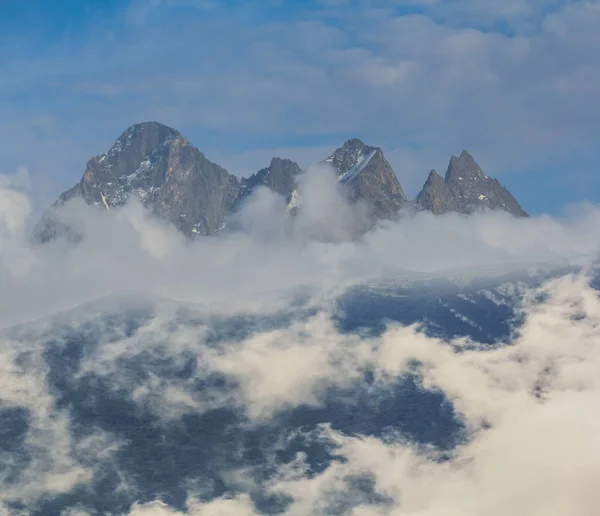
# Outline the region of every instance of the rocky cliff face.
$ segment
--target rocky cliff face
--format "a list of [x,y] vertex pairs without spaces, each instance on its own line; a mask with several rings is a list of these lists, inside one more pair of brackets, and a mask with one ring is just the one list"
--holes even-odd
[[382,150],[377,147],[368,146],[358,139],[351,139],[346,142],[324,161],[332,166],[337,173],[339,181],[350,189],[350,199],[354,201],[361,199],[366,203],[375,219],[387,219],[392,218],[396,215],[407,199],[393,170],[385,158]]
[[255,189],[261,186],[266,187],[289,200],[293,191],[297,188],[296,180],[298,175],[302,173],[300,166],[295,162],[288,159],[284,159],[273,157],[268,167],[262,169],[248,178],[242,178],[240,186],[240,194],[238,200],[238,204],[252,194]]
[[36,227],[34,233],[38,240],[46,241],[70,230],[61,226],[54,215],[55,210],[74,197],[80,197],[88,204],[102,210],[108,210],[122,205],[133,195],[160,217],[171,222],[184,233],[189,236],[214,234],[222,227],[225,217],[240,194],[240,182],[223,168],[211,162],[175,130],[153,121],[132,126],[121,135],[107,153],[90,159],[80,182],[62,194]]
[[452,156],[444,179],[432,169],[423,188],[416,198],[415,202],[417,209],[430,211],[436,214],[454,212],[469,214],[487,209],[505,211],[517,217],[524,217],[528,216],[518,203],[511,193],[496,180],[485,175],[473,158],[467,151],[463,151],[459,157]]
[[[79,238],[75,231],[59,222],[57,211],[68,201],[77,197],[100,210],[110,210],[124,204],[134,196],[159,217],[173,224],[189,237],[216,234],[224,227],[226,217],[260,186],[266,187],[287,198],[289,215],[295,214],[301,204],[296,183],[301,170],[295,162],[274,157],[268,166],[250,177],[239,180],[223,168],[211,162],[175,130],[155,121],[133,125],[121,135],[107,153],[93,158],[89,161],[80,182],[61,195],[34,229],[34,239],[45,242],[63,234],[73,239]],[[484,209],[503,210],[520,217],[527,216],[515,199],[497,180],[487,177],[468,152],[464,151],[459,157],[452,157],[444,179],[433,170],[413,204],[420,210],[428,210],[436,214],[455,212],[469,214]],[[322,162],[332,167],[342,188],[346,190],[350,201],[365,203],[372,220],[395,218],[401,208],[410,205],[395,174],[380,148],[367,145],[357,139],[351,139]]]

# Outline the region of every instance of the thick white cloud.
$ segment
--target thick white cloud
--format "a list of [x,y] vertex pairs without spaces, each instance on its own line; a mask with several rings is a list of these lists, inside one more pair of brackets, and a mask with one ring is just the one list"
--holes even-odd
[[[184,415],[222,407],[243,408],[251,423],[264,421],[279,411],[303,405],[318,406],[327,387],[346,387],[362,380],[365,369],[373,370],[378,387],[394,383],[418,360],[423,386],[446,394],[472,434],[449,462],[438,463],[426,453],[403,442],[344,436],[325,429],[320,438],[334,442],[347,462],[333,463],[321,474],[309,476],[302,457],[271,479],[264,489],[294,498],[288,514],[320,513],[351,488],[351,476],[372,474],[377,492],[393,500],[401,514],[464,514],[584,514],[598,500],[591,486],[598,462],[593,403],[598,394],[600,302],[583,278],[568,276],[546,285],[547,301],[526,303],[526,323],[508,347],[485,348],[460,340],[449,343],[427,337],[411,327],[390,326],[380,337],[363,338],[340,333],[331,318],[331,299],[348,285],[370,279],[484,274],[490,267],[505,271],[528,265],[592,265],[598,256],[599,209],[588,205],[564,220],[547,217],[515,219],[503,214],[434,217],[426,214],[383,225],[359,241],[340,241],[348,218],[356,216],[335,186],[322,181],[318,168],[306,176],[304,211],[291,231],[241,231],[188,243],[176,230],[153,219],[136,203],[108,212],[96,212],[78,202],[66,207],[65,216],[88,236],[79,246],[60,241],[44,246],[30,246],[23,231],[27,196],[7,188],[6,222],[1,248],[15,251],[0,254],[0,299],[3,326],[57,312],[103,296],[117,295],[100,305],[82,307],[53,328],[51,321],[31,325],[29,334],[2,333],[1,343],[4,385],[1,396],[4,406],[25,406],[32,414],[25,445],[36,452],[19,485],[0,485],[0,502],[22,497],[32,501],[45,493],[64,492],[91,479],[94,460],[108,460],[121,443],[103,432],[84,442],[73,438],[68,411],[59,410],[48,387],[40,342],[61,339],[60,328],[97,321],[100,346],[85,353],[78,375],[90,372],[106,377],[117,392],[130,392],[133,402],[163,418],[166,425]],[[268,313],[286,306],[295,288],[309,285],[314,294],[311,306],[320,312],[275,330],[262,330],[248,337],[208,346],[206,327],[186,325],[177,318],[176,303],[151,301],[156,314],[133,335],[102,333],[102,313],[130,306],[124,294],[160,296],[199,304],[188,309],[205,314]],[[233,382],[230,391],[209,390],[198,394],[191,380],[170,379],[151,370],[142,380],[121,367],[123,358],[167,356],[177,361],[190,354],[198,359],[198,375],[221,374]],[[190,514],[255,512],[247,496],[189,503]],[[247,205],[249,220],[262,221],[282,214],[283,202],[264,191]],[[10,265],[16,256],[31,256],[30,264],[17,275]],[[155,504],[135,507],[139,510],[168,514],[169,508]],[[326,226],[328,242],[311,240],[320,225]],[[385,514],[388,508],[364,506],[363,514]]]
[[[595,485],[599,474],[600,444],[597,431],[600,418],[596,402],[599,393],[597,379],[600,305],[597,295],[579,279],[565,278],[547,286],[550,300],[532,309],[521,335],[510,347],[489,351],[467,352],[465,356],[444,357],[430,372],[430,378],[456,401],[458,409],[468,418],[485,415],[492,428],[477,432],[470,441],[456,450],[451,462],[437,462],[434,457],[401,443],[386,443],[374,438],[351,438],[326,430],[324,435],[338,444],[340,453],[348,462],[333,465],[322,475],[315,478],[286,481],[276,487],[299,497],[289,514],[309,514],[335,490],[345,490],[344,480],[352,474],[374,474],[378,492],[394,499],[396,507],[361,507],[353,513],[362,515],[393,514],[414,514],[425,515],[516,514],[583,515],[592,514],[600,501]],[[552,369],[540,400],[533,396],[533,390],[549,365]]]
[[72,246],[61,240],[45,246],[29,246],[24,228],[29,203],[23,193],[8,189],[1,190],[0,195],[7,200],[2,218],[4,228],[0,249],[0,289],[6,294],[1,297],[0,325],[5,325],[76,306],[87,301],[119,292],[146,292],[183,301],[219,304],[234,310],[246,303],[266,302],[270,291],[279,291],[285,298],[286,290],[304,286],[319,287],[322,291],[345,288],[348,284],[376,277],[426,273],[445,274],[451,270],[468,274],[483,273],[489,268],[506,269],[549,263],[577,264],[595,259],[598,251],[599,211],[595,206],[582,207],[568,218],[556,219],[544,216],[520,221],[500,212],[471,218],[457,215],[438,217],[425,213],[393,223],[385,223],[358,242],[346,241],[352,230],[362,224],[361,208],[351,209],[336,184],[327,181],[328,175],[318,167],[307,173],[300,186],[300,200],[304,203],[295,223],[282,218],[284,203],[270,192],[263,192],[249,201],[242,216],[243,229],[217,238],[200,239],[192,244],[171,227],[155,220],[137,203],[106,213],[96,212],[78,201],[68,204],[62,215],[64,220],[89,236],[81,245]]
[[7,189],[9,188],[13,189],[29,191],[31,188],[31,181],[30,177],[29,172],[25,167],[19,166],[16,173],[11,175],[0,174],[0,188]]
[[[190,309],[213,314],[262,313],[285,307],[296,287],[311,286],[318,315],[217,347],[207,347],[205,328],[175,327],[172,303],[155,304],[156,316],[132,336],[120,335],[84,357],[79,374],[92,371],[110,378],[113,388],[131,388],[132,400],[170,423],[184,415],[226,406],[242,407],[252,422],[260,422],[289,407],[321,404],[323,390],[359,382],[365,368],[373,369],[378,387],[395,382],[418,359],[423,387],[441,392],[450,400],[471,434],[448,461],[404,441],[343,435],[325,427],[317,438],[334,445],[344,461],[334,462],[320,474],[313,474],[301,454],[261,487],[293,498],[287,514],[323,514],[334,501],[353,499],[352,477],[369,474],[375,481],[375,492],[390,499],[390,506],[359,504],[353,514],[589,516],[597,509],[600,458],[598,396],[600,303],[583,278],[568,276],[545,285],[546,300],[526,303],[526,322],[509,346],[485,349],[463,340],[443,342],[392,324],[382,336],[362,339],[339,333],[329,316],[330,299],[350,284],[381,277],[486,273],[539,264],[590,265],[598,256],[600,210],[590,205],[562,220],[544,216],[519,221],[498,213],[474,218],[422,215],[396,223],[383,224],[359,242],[340,242],[361,219],[318,166],[305,176],[303,210],[293,228],[277,215],[284,209],[283,199],[263,190],[246,205],[241,232],[191,243],[134,204],[104,215],[73,203],[64,215],[91,237],[76,247],[59,242],[43,247],[29,246],[26,230],[32,208],[26,164],[47,187],[33,193],[45,205],[78,178],[86,158],[107,148],[118,132],[133,122],[154,118],[182,129],[192,141],[235,173],[249,174],[265,165],[272,154],[289,154],[306,166],[326,156],[340,134],[353,133],[383,148],[409,193],[415,193],[429,167],[444,168],[449,155],[467,146],[489,172],[562,164],[570,182],[582,185],[582,196],[593,179],[569,164],[572,155],[594,153],[600,120],[599,2],[538,2],[519,0],[496,2],[417,0],[373,3],[326,1],[327,9],[247,28],[242,18],[209,2],[141,2],[126,14],[127,34],[92,27],[77,49],[49,48],[48,60],[25,67],[12,50],[0,93],[28,92],[34,83],[71,88],[81,118],[73,118],[69,97],[47,106],[43,114],[7,106],[0,127],[0,160],[18,173],[0,176],[0,326],[5,327],[61,311],[104,296],[134,292],[202,304]],[[89,483],[96,463],[109,459],[122,443],[101,431],[81,441],[74,437],[68,410],[58,408],[48,383],[41,342],[58,331],[45,321],[17,340],[4,331],[0,337],[0,408],[24,407],[30,413],[24,448],[33,458],[15,483],[0,477],[0,515],[11,512],[1,504],[21,498],[26,504]],[[165,353],[176,361],[188,352],[200,359],[197,375],[220,373],[237,382],[231,392],[194,392],[192,381],[168,379],[154,372],[133,385],[118,359]],[[258,514],[247,493],[203,502],[191,492],[184,514],[159,502],[133,506],[132,515]],[[252,132],[256,151],[200,137],[221,133],[231,140]],[[170,6],[200,7],[203,15],[168,23]],[[70,313],[66,325],[93,320],[101,311]],[[290,142],[266,143],[283,134],[306,145],[290,149]],[[422,15],[401,16],[397,8],[420,7]],[[88,121],[93,121],[93,141],[81,141]],[[118,296],[105,302],[108,307],[130,303]],[[110,97],[112,109],[89,98]],[[208,57],[197,49],[214,48]],[[197,44],[201,34],[211,45]]]
[[247,495],[242,495],[235,498],[222,498],[207,502],[201,502],[194,500],[188,501],[186,513],[179,512],[171,509],[166,505],[160,502],[156,502],[135,506],[129,514],[129,516],[182,516],[186,515],[199,516],[228,516],[232,515],[247,516],[254,516],[258,514],[253,508],[252,503]]
[[[421,361],[425,386],[445,392],[472,430],[467,442],[455,448],[449,460],[439,461],[437,451],[419,448],[403,440],[343,435],[325,426],[313,438],[332,444],[343,461],[334,461],[321,473],[312,475],[301,454],[266,485],[270,492],[290,496],[293,500],[285,515],[324,514],[338,501],[353,499],[353,478],[367,475],[374,479],[374,491],[389,502],[378,504],[360,503],[349,512],[360,516],[389,514],[430,516],[453,515],[516,515],[585,516],[592,514],[600,501],[596,486],[600,468],[599,412],[596,404],[600,393],[597,375],[600,364],[600,300],[583,277],[567,276],[546,284],[541,291],[548,297],[540,302],[526,303],[526,322],[510,346],[464,349],[458,354],[448,344],[421,335],[409,328],[391,328],[380,338],[369,342],[358,357],[350,339],[338,335],[338,349],[346,348],[347,356],[336,358],[337,374],[317,368],[310,360],[298,359],[298,346],[262,347],[266,367],[258,372],[249,359],[249,370],[237,369],[250,380],[241,387],[250,396],[276,397],[289,391],[279,381],[285,371],[312,378],[312,389],[320,390],[322,378],[343,382],[349,364],[374,365],[382,386],[407,372],[409,358]],[[241,497],[188,504],[187,514],[253,514],[258,512],[248,498]],[[309,320],[302,329],[309,346],[321,346],[324,357],[330,349],[331,336],[324,336],[319,325]],[[136,507],[131,514],[180,514],[159,503]],[[244,358],[234,351],[228,356],[234,372]],[[308,401],[305,384],[298,387],[296,403]],[[240,344],[248,353],[256,349],[256,341],[264,336]],[[299,333],[291,328],[288,336]],[[266,374],[272,383],[264,384]]]
[[[46,377],[48,368],[43,358],[44,349],[33,335],[24,332],[12,338],[6,334],[0,335],[0,408],[5,410],[18,409],[27,411],[27,429],[22,447],[2,453],[5,469],[0,481],[0,511],[3,502],[19,500],[29,503],[42,496],[68,492],[79,484],[89,482],[94,472],[89,461],[94,462],[103,457],[107,457],[118,448],[116,442],[109,436],[99,432],[79,442],[75,442],[71,435],[71,420],[67,409],[57,409],[54,394],[49,390]],[[18,471],[18,462],[10,453],[31,454],[31,460],[22,471]],[[11,479],[10,471],[14,467],[17,478]]]
[[29,176],[27,170],[21,167],[15,175],[6,175],[0,174],[0,264],[1,274],[7,273],[11,276],[24,276],[32,264],[33,257],[24,244],[24,233],[27,219],[31,211],[31,204],[27,194],[22,190],[29,190]]

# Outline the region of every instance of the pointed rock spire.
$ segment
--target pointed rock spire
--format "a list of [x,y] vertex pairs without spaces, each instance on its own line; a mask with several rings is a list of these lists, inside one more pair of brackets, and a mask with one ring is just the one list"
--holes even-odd
[[453,156],[451,157],[445,178],[446,181],[468,181],[482,179],[487,177],[483,172],[472,156],[467,150],[463,150],[459,157]]
[[444,179],[439,175],[435,169],[432,169],[429,174],[425,184],[433,185],[440,184],[444,183]]
[[75,197],[80,197],[87,203],[103,210],[125,204],[133,195],[160,217],[171,222],[188,236],[217,233],[223,225],[225,216],[239,195],[239,181],[224,169],[210,161],[175,130],[157,122],[144,122],[130,127],[119,137],[106,154],[92,158],[88,163],[80,183],[61,195],[34,230],[34,238],[44,242],[69,231],[60,227],[55,211],[66,202]]
[[367,146],[360,139],[352,138],[345,142],[342,146],[334,151],[335,152],[323,161],[326,163],[330,163],[337,172],[338,177],[346,176],[351,169],[356,166],[368,156],[375,148]]
[[418,209],[431,211],[435,214],[454,212],[468,214],[486,209],[506,211],[518,217],[524,217],[528,216],[518,203],[511,193],[496,180],[485,175],[480,167],[468,151],[464,150],[458,157],[452,155],[444,180],[435,171],[431,172],[423,188],[416,198],[415,203]]
[[299,165],[294,161],[277,157],[273,157],[270,162],[269,166],[260,170],[248,178],[243,178],[241,182],[241,188],[240,201],[250,195],[258,186],[265,186],[277,193],[287,198],[296,187],[296,178],[302,171]]
[[340,182],[349,188],[351,201],[362,200],[369,207],[372,217],[376,219],[386,219],[395,217],[407,199],[393,170],[380,148],[367,145],[359,139],[351,138],[346,142],[324,161],[333,167]]

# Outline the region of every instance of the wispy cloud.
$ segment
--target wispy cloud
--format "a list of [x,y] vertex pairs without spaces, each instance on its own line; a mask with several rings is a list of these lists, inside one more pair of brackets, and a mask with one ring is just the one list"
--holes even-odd
[[[247,8],[189,2],[162,2],[133,4],[126,14],[118,10],[111,19],[103,17],[75,41],[67,39],[48,48],[43,59],[30,66],[13,55],[9,76],[19,80],[3,84],[4,94],[22,94],[21,112],[4,120],[8,127],[25,115],[51,116],[58,121],[51,135],[38,133],[30,124],[25,129],[29,147],[44,149],[44,160],[22,153],[20,161],[11,152],[11,134],[8,130],[1,159],[9,169],[24,163],[35,176],[63,168],[75,181],[86,159],[78,154],[78,164],[65,158],[64,145],[84,147],[88,155],[102,152],[123,129],[135,121],[156,119],[181,129],[199,148],[230,156],[230,163],[246,160],[242,170],[253,171],[265,166],[262,156],[278,149],[337,146],[345,136],[356,135],[389,151],[393,167],[414,193],[430,168],[443,169],[450,154],[468,147],[494,176],[512,170],[545,170],[572,196],[584,196],[584,189],[558,175],[577,152],[583,160],[572,173],[591,188],[595,143],[600,116],[596,111],[598,80],[596,57],[598,10],[591,2],[536,2],[481,3],[465,2],[386,2],[370,7],[357,2],[291,9],[264,4],[261,18]],[[58,93],[67,89],[74,92],[68,97]],[[306,149],[306,157],[316,155],[315,150]],[[26,102],[35,96],[42,102]],[[407,160],[405,149],[413,149]]]
[[[427,1],[419,2],[322,2],[293,16],[270,2],[266,19],[257,20],[248,9],[196,2],[141,2],[89,26],[90,31],[50,44],[42,60],[27,63],[12,52],[0,90],[8,105],[0,127],[0,164],[10,174],[0,176],[0,415],[13,425],[0,446],[0,513],[51,502],[70,506],[70,516],[87,514],[94,501],[133,515],[261,514],[267,499],[291,515],[343,512],[360,516],[385,514],[585,516],[598,507],[598,390],[600,303],[586,276],[566,275],[530,292],[521,301],[523,323],[499,345],[485,345],[468,338],[433,338],[418,327],[389,323],[376,332],[342,331],[337,298],[350,287],[377,279],[490,275],[489,268],[512,272],[528,266],[586,268],[598,261],[600,213],[596,205],[584,205],[561,219],[541,215],[519,221],[499,213],[476,217],[420,215],[378,227],[357,243],[344,239],[350,225],[361,221],[320,167],[309,170],[300,183],[307,201],[294,224],[281,217],[285,202],[270,192],[258,192],[244,208],[242,230],[191,243],[136,204],[101,214],[75,201],[62,215],[88,236],[79,246],[60,241],[40,247],[29,244],[26,227],[32,210],[29,169],[34,197],[43,172],[61,175],[61,185],[77,181],[86,157],[104,150],[125,125],[154,117],[178,127],[197,145],[245,174],[266,165],[272,154],[287,153],[308,165],[327,154],[328,145],[352,133],[385,148],[401,179],[417,186],[429,167],[443,168],[450,153],[467,146],[492,170],[565,166],[565,181],[587,188],[598,126],[598,8],[594,2],[540,3],[517,1],[501,4]],[[403,401],[394,389],[408,381],[420,396],[437,396],[437,410],[452,422],[449,450],[432,438],[419,443],[401,427],[376,431],[350,423],[390,398]],[[321,415],[334,394],[346,426],[331,424],[336,413]],[[570,159],[578,151],[587,156],[581,173]],[[111,490],[110,499],[98,501],[97,486]],[[309,430],[297,429],[309,413]],[[410,405],[397,409],[415,419]]]
[[[295,226],[264,233],[262,220],[278,220],[285,205],[270,192],[260,192],[247,208],[245,230],[189,243],[174,229],[151,218],[138,203],[104,213],[75,202],[64,212],[88,237],[76,247],[62,241],[32,247],[23,228],[29,202],[25,193],[13,190],[14,179],[5,179],[0,198],[9,200],[0,216],[0,269],[2,405],[20,425],[13,438],[21,444],[3,452],[12,475],[0,476],[0,503],[34,506],[50,499],[85,509],[99,500],[96,489],[112,489],[111,508],[135,514],[178,514],[186,494],[188,514],[261,513],[260,500],[280,500],[288,514],[328,513],[344,507],[358,515],[403,512],[474,514],[485,512],[542,513],[582,515],[597,501],[591,483],[598,461],[590,400],[597,395],[598,296],[585,277],[566,275],[523,299],[524,322],[503,346],[477,343],[468,338],[433,338],[416,327],[390,323],[378,333],[341,330],[338,297],[351,286],[391,277],[403,281],[436,277],[486,275],[491,265],[510,272],[531,265],[580,269],[595,264],[598,254],[598,209],[590,205],[562,221],[545,216],[521,220],[498,214],[476,217],[422,215],[383,225],[358,242],[340,239],[353,212],[319,168],[309,171],[300,184],[314,201],[305,203]],[[411,412],[411,395],[439,399],[427,405],[447,435],[419,438],[398,423],[396,432],[368,426],[364,419],[346,416],[348,411],[385,413],[391,395],[400,414]],[[150,503],[166,489],[180,500]],[[316,467],[310,448],[317,447],[326,457]],[[309,416],[309,431],[298,429],[305,414]],[[499,469],[498,456],[509,462]]]
[[[510,346],[484,350],[478,349],[455,354],[447,344],[416,335],[409,330],[390,329],[376,347],[365,346],[366,353],[352,358],[364,364],[374,359],[382,382],[389,382],[405,372],[411,358],[422,363],[425,388],[439,388],[448,395],[463,418],[473,426],[469,439],[443,461],[436,449],[420,448],[402,439],[346,435],[325,425],[311,438],[331,445],[339,458],[318,474],[314,473],[301,454],[280,469],[268,484],[269,491],[290,496],[292,501],[284,513],[289,515],[334,512],[349,503],[346,513],[360,515],[399,514],[520,514],[586,515],[599,503],[593,480],[598,472],[597,412],[592,408],[598,385],[594,378],[598,359],[598,298],[582,278],[566,277],[543,287],[548,297],[543,303],[530,305],[527,310],[527,320],[519,336]],[[186,512],[180,513],[158,503],[137,506],[130,514],[212,514],[220,510],[222,514],[260,514],[253,502],[242,494],[201,502],[191,495]],[[357,498],[356,478],[370,478],[379,501]],[[302,362],[296,362],[296,367],[307,372],[315,369]],[[323,340],[311,332],[311,342],[325,344]],[[278,384],[271,385],[272,394],[281,392]],[[272,377],[280,373],[278,367],[270,367]],[[245,393],[258,392],[245,385]],[[271,358],[276,361],[281,348]],[[287,368],[283,359],[279,368]],[[344,377],[340,368],[337,378]],[[310,322],[307,328],[316,329]]]

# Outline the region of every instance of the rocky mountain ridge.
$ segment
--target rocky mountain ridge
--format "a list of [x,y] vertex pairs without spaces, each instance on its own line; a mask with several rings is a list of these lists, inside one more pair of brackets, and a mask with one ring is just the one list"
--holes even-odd
[[366,145],[360,140],[353,138],[344,143],[345,144],[322,162],[331,165],[337,173],[340,183],[348,186],[351,202],[361,199],[367,202],[371,213],[375,218],[393,218],[408,200],[391,166],[385,158],[381,148]]
[[[64,234],[72,234],[72,230],[60,222],[58,212],[65,203],[76,197],[102,211],[123,205],[134,195],[159,218],[169,221],[189,237],[217,234],[224,226],[228,215],[238,210],[245,200],[259,187],[265,187],[287,198],[288,215],[295,215],[300,204],[297,178],[303,172],[298,164],[288,159],[272,158],[270,165],[247,178],[239,179],[220,166],[210,161],[176,130],[156,122],[146,122],[130,126],[107,152],[90,160],[79,183],[59,196],[34,229],[34,239],[45,242]],[[353,137],[320,163],[330,165],[350,202],[363,202],[372,220],[394,219],[402,209],[410,204],[392,168],[379,147],[372,147]],[[413,204],[419,210],[427,210],[437,214],[452,212],[470,214],[483,209],[504,210],[518,217],[527,216],[512,195],[496,180],[485,175],[469,153],[465,151],[458,157],[452,156],[445,178],[432,171]]]
[[434,169],[430,173],[423,188],[416,197],[415,202],[417,209],[430,211],[437,215],[450,212],[469,214],[486,209],[491,210],[504,210],[518,217],[524,217],[528,216],[518,203],[512,194],[495,179],[486,176],[470,154],[465,149],[459,157],[452,156],[444,179]]

